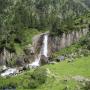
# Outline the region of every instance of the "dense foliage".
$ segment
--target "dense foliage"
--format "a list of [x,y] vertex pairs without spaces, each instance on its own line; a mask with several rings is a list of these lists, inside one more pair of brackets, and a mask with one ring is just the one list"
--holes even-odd
[[[41,31],[50,30],[51,33],[56,35],[60,34],[59,35],[64,32],[66,32],[69,30],[73,30],[79,28],[80,28],[83,26],[81,25],[86,26],[85,24],[89,23],[88,22],[86,18],[89,17],[90,17],[88,14],[90,7],[90,1],[88,0],[87,1],[85,0],[65,0],[0,0],[0,48],[5,47],[11,50],[11,51],[15,51],[15,44],[17,44],[22,45],[22,46],[27,44],[27,35],[28,36],[27,32],[32,32],[34,30],[32,29],[37,29],[37,31]],[[28,42],[28,43],[32,43],[30,42],[32,41]],[[31,34],[33,33],[29,33]],[[26,35],[26,39],[25,37]]]

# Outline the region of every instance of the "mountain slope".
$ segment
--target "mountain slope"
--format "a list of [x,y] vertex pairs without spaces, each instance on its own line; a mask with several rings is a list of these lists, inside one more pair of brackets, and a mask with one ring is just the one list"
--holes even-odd
[[[76,28],[75,24],[79,24],[80,22],[83,26],[83,19],[81,18],[80,17],[86,14],[89,12],[90,6],[89,0],[4,0],[0,0],[1,3],[0,8],[0,46],[4,47],[13,48],[14,48],[13,42],[14,43],[17,38],[19,42],[27,44],[26,43],[24,39],[24,32],[27,28],[29,31],[34,30],[29,28],[34,28],[39,30],[37,31],[42,31],[42,32],[46,30],[50,30],[50,31],[55,33],[59,31],[61,34],[61,32],[70,30],[74,29],[75,26]],[[77,19],[79,18],[78,22],[76,23],[75,22],[76,18]],[[7,41],[11,40],[10,41],[10,42]],[[11,39],[12,37],[12,41]],[[6,44],[7,43],[9,44]]]

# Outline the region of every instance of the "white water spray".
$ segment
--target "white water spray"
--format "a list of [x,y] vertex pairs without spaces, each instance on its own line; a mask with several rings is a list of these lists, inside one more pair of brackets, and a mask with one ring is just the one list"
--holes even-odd
[[[41,55],[44,55],[46,58],[48,55],[48,35],[46,35],[48,34],[44,35],[43,44],[41,47],[40,53],[39,54],[36,58],[35,61],[28,65],[32,66],[30,67],[35,67],[40,66],[39,61],[40,63]],[[43,53],[42,51],[43,49]]]
[[36,67],[41,66],[39,64],[41,56],[41,52],[36,58],[35,56],[35,61],[30,64],[28,64],[32,67]]
[[46,35],[48,34],[44,35],[43,46],[43,54],[46,58],[48,55],[48,35]]
[[10,68],[5,71],[6,72],[1,73],[1,75],[2,77],[11,75],[12,74],[13,75],[18,73],[19,71],[15,68]]

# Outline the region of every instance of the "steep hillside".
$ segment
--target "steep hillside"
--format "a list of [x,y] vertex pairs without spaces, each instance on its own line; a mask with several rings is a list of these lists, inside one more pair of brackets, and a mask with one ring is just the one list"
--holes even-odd
[[[14,44],[12,43],[24,43],[25,45],[27,44],[26,39],[24,39],[25,30],[28,29],[27,32],[34,30],[30,28],[34,28],[39,30],[37,31],[44,31],[49,30],[54,33],[60,33],[64,31],[73,30],[76,26],[76,24],[81,24],[79,25],[87,24],[87,21],[85,22],[82,21],[87,19],[80,17],[84,15],[86,18],[85,14],[90,11],[88,10],[90,9],[89,0],[85,1],[79,0],[60,0],[27,0],[1,0],[0,3],[1,4],[0,7],[0,45],[1,43],[0,47],[6,47],[10,49],[14,49]],[[12,41],[11,39],[12,37]],[[31,43],[30,41],[29,43]]]

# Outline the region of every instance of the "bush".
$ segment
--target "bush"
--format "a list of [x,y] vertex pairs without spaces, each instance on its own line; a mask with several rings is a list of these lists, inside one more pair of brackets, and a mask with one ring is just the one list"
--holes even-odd
[[85,49],[83,49],[81,53],[85,56],[88,56],[89,55],[89,51]]
[[7,85],[0,86],[0,89],[4,90],[9,89],[16,89],[16,83],[12,82],[10,83],[5,84]]
[[39,86],[39,82],[38,84],[37,80],[31,79],[30,84],[28,86],[33,89],[38,87]]
[[45,82],[47,78],[47,73],[45,68],[37,68],[33,73],[31,76],[30,86],[29,84],[30,88],[36,88],[40,85],[44,83],[45,83]]
[[88,35],[82,38],[79,43],[80,43],[81,46],[83,46],[87,47],[88,50],[90,50],[90,33],[88,33]]
[[80,89],[85,90],[90,90],[90,81],[86,81],[85,83],[86,84],[81,86],[82,88]]

